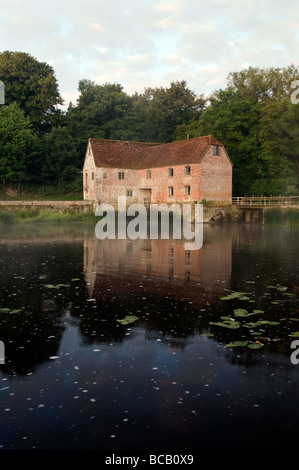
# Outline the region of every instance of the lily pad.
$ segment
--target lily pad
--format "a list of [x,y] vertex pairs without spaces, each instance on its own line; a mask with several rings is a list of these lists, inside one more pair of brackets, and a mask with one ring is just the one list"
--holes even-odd
[[132,315],[129,315],[124,318],[119,320],[120,319],[116,320],[122,324],[122,325],[126,325],[134,322],[137,320],[137,317]]
[[229,343],[224,346],[226,347],[243,347],[247,346],[247,342],[243,341],[234,341],[236,342]]
[[291,336],[294,337],[299,337],[299,331],[295,332],[293,332],[289,335]]
[[52,289],[59,289],[60,287],[64,287],[67,285],[65,284],[59,284],[55,285],[49,284],[44,286],[47,288]]
[[226,296],[221,298],[221,300],[229,300],[233,299],[242,298],[244,296],[244,292],[232,292],[232,293]]
[[240,323],[233,320],[226,320],[222,322],[210,322],[211,325],[215,325],[218,326],[232,329],[236,329],[240,327]]
[[254,343],[251,343],[247,345],[248,348],[253,349],[259,349],[263,347],[263,344],[258,342]]
[[260,313],[264,313],[264,310],[260,310],[256,309],[252,312],[257,314]]
[[238,317],[244,317],[248,316],[248,314],[247,310],[243,309],[235,309],[234,311],[234,315]]

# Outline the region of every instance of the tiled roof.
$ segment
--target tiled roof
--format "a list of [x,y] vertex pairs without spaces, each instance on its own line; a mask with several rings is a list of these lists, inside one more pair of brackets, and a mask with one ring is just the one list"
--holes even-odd
[[208,148],[212,144],[223,145],[216,139],[211,135],[163,144],[153,144],[138,142],[99,139],[89,138],[91,145],[96,166],[103,167],[141,169],[197,163],[203,158]]

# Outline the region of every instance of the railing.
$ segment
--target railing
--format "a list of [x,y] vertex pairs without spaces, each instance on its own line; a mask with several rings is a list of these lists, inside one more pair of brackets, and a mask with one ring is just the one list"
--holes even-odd
[[245,196],[240,197],[232,197],[231,200],[233,205],[244,206],[263,206],[261,207],[270,206],[282,206],[299,205],[299,196],[249,196],[251,197]]

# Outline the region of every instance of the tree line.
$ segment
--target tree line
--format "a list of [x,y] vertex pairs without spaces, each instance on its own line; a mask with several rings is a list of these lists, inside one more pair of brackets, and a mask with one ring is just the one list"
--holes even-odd
[[226,89],[215,90],[209,97],[190,90],[184,80],[170,83],[169,87],[146,88],[143,93],[128,95],[120,84],[105,83],[100,85],[86,79],[80,80],[78,84],[79,97],[75,103],[70,103],[66,111],[61,110],[63,102],[53,68],[46,63],[40,62],[28,53],[5,51],[0,54],[0,80],[5,84],[5,105],[0,105],[0,178],[4,190],[12,186],[18,189],[30,185],[37,188],[43,186],[62,191],[71,188],[80,191],[82,183],[81,173],[88,137],[151,142],[168,142],[212,134],[223,143],[233,163],[233,195],[262,195],[299,194],[299,104],[290,98],[294,95],[294,82],[299,79],[299,69],[293,65],[282,68],[249,68],[228,74]]

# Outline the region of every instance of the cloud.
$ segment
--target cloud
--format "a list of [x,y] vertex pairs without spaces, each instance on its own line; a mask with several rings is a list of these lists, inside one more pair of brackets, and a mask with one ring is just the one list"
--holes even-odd
[[62,1],[30,0],[0,0],[1,13],[0,22],[0,50],[15,50],[28,52],[39,60],[53,65],[65,103],[76,100],[78,81],[84,77],[101,84],[107,82],[122,84],[128,93],[143,92],[145,87],[168,86],[171,80],[185,80],[194,92],[207,94],[218,88],[226,86],[226,78],[229,73],[249,66],[268,67],[283,67],[297,62],[299,37],[298,33],[299,11],[297,0],[285,2],[278,0],[251,1],[237,0],[159,0],[109,0]]

